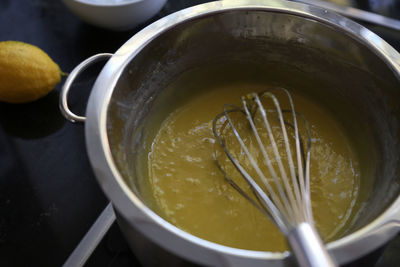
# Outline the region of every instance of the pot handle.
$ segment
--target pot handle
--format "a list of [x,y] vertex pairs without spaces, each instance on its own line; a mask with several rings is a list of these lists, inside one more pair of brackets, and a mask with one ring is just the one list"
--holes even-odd
[[84,122],[86,119],[86,117],[77,115],[70,110],[68,106],[68,95],[71,87],[74,81],[80,73],[82,73],[86,68],[95,63],[101,60],[110,58],[114,54],[108,53],[101,53],[90,57],[85,60],[78,65],[73,70],[68,76],[62,88],[60,93],[59,106],[61,112],[66,119],[72,122]]

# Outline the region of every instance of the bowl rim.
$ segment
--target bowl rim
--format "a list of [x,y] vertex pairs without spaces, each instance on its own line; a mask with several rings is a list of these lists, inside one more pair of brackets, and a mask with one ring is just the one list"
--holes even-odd
[[106,1],[108,0],[102,0],[105,2],[103,3],[98,3],[97,1],[93,0],[71,0],[69,1],[75,2],[89,6],[98,7],[116,7],[125,6],[142,2],[147,0],[121,0],[120,2],[116,3],[111,2],[107,3]]
[[[222,1],[206,3],[179,11],[152,23],[129,39],[104,66],[93,87],[89,100],[86,113],[87,117],[85,128],[86,141],[89,157],[99,183],[106,194],[118,210],[126,219],[134,221],[139,219],[165,232],[163,237],[144,233],[151,239],[164,247],[184,257],[181,252],[184,243],[190,249],[194,247],[208,253],[221,253],[232,260],[238,259],[269,260],[281,260],[287,257],[290,253],[264,252],[232,248],[207,241],[185,232],[166,221],[147,207],[130,189],[119,172],[113,159],[109,145],[107,134],[107,111],[114,88],[126,65],[150,42],[164,32],[180,24],[193,19],[234,10],[258,10],[270,12],[282,12],[315,20],[321,23],[333,26],[370,48],[374,53],[382,59],[398,78],[400,77],[400,54],[380,37],[364,27],[344,17],[320,8],[302,4],[284,1],[248,0],[239,0],[235,1]],[[339,257],[338,261],[340,264],[348,262],[365,254],[378,247],[388,240],[398,231],[398,224],[395,228],[392,222],[400,220],[400,195],[386,210],[372,222],[351,234],[328,244],[328,250]],[[161,238],[179,241],[180,249],[169,247]],[[374,238],[374,245],[365,241],[369,238]],[[359,250],[350,249],[354,244],[358,244]],[[193,260],[196,256],[191,255],[189,258]]]

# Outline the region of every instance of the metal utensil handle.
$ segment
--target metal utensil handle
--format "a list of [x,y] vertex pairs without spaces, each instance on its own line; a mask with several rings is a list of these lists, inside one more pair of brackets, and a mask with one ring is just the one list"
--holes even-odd
[[352,7],[345,6],[329,2],[318,0],[292,0],[294,1],[316,6],[330,10],[338,13],[344,16],[351,18],[360,20],[382,26],[392,29],[396,30],[400,30],[400,21],[396,19],[391,18],[375,13],[362,10]]
[[291,249],[298,264],[303,267],[333,267],[338,266],[326,250],[324,245],[315,228],[311,225],[307,223],[302,223],[293,230],[288,234],[287,238],[290,245]]
[[111,226],[114,222],[116,218],[113,208],[110,202],[95,222],[91,227],[63,265],[63,267],[78,267],[83,266],[106,234]]
[[78,116],[71,111],[68,106],[68,95],[71,87],[74,81],[80,73],[82,73],[86,68],[95,63],[101,60],[110,58],[114,54],[108,53],[101,53],[90,57],[85,60],[78,65],[73,70],[68,76],[61,90],[60,96],[59,105],[61,112],[66,119],[72,122],[85,122],[86,117],[82,116]]

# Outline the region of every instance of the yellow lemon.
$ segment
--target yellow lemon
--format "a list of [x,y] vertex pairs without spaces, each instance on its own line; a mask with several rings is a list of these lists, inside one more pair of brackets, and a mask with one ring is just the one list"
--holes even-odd
[[41,49],[33,45],[16,41],[4,41],[0,43],[0,101],[11,103],[22,103],[34,101],[48,94],[61,79],[61,73],[59,66]]

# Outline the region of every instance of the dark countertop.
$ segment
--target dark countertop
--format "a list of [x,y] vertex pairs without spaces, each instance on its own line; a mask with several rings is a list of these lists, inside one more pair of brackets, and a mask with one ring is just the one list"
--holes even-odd
[[[107,204],[107,200],[97,184],[89,163],[86,151],[83,125],[66,122],[58,108],[60,84],[49,95],[38,101],[29,104],[15,105],[0,103],[0,266],[58,266],[63,263]],[[26,42],[36,45],[48,53],[64,72],[69,72],[78,64],[89,56],[102,52],[114,52],[127,40],[145,25],[140,26],[133,30],[125,32],[113,32],[97,28],[83,23],[68,10],[61,1],[49,0],[0,0],[0,41],[15,40]],[[87,266],[140,266],[121,238],[118,228],[114,225],[110,232],[89,260]],[[92,83],[99,68],[89,71],[79,79],[71,93],[70,106],[76,113],[83,114]],[[147,24],[174,11],[207,1],[196,1],[170,0],[158,15],[151,20]],[[395,252],[399,248],[400,244],[397,237],[386,250],[377,266],[400,265],[399,258],[394,258]],[[400,34],[380,27],[364,24],[400,50]],[[372,5],[362,7],[376,10],[396,17],[400,9],[390,9]]]

